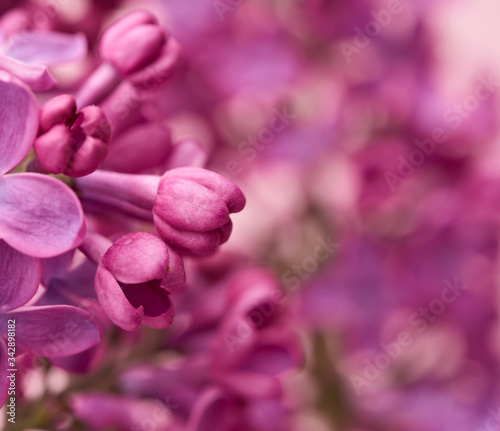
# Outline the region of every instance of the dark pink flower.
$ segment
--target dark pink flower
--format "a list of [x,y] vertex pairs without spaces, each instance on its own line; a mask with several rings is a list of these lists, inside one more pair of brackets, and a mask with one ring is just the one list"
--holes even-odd
[[226,242],[230,235],[233,225],[228,215],[241,211],[245,205],[245,197],[239,188],[230,180],[219,174],[199,168],[188,168],[175,169],[166,173],[161,179],[153,210],[156,227],[164,240],[183,253],[202,256],[214,253],[218,246]]
[[134,232],[123,236],[112,244],[105,238],[95,234],[88,234],[81,248],[92,260],[99,264],[95,280],[95,287],[98,299],[107,314],[115,324],[127,330],[135,330],[142,324],[155,328],[165,328],[171,324],[174,316],[174,310],[169,294],[183,289],[185,285],[185,274],[182,258],[159,238],[151,234],[140,232]]
[[232,224],[229,215],[241,211],[245,205],[245,197],[239,188],[227,178],[217,173],[194,167],[172,169],[161,177],[152,175],[131,175],[99,170],[76,181],[76,186],[83,200],[90,198],[101,202],[114,201],[116,206],[123,208],[119,201],[144,209],[153,211],[155,225],[161,237],[172,247],[183,254],[194,256],[206,256],[214,253],[220,245],[226,242],[231,234]]
[[63,174],[73,177],[85,176],[96,170],[106,158],[108,151],[107,145],[110,138],[111,128],[102,110],[96,106],[88,106],[77,112],[76,107],[76,102],[73,96],[67,95],[62,95],[52,99],[44,105],[40,112],[40,135],[36,140],[34,144],[35,153],[40,164],[48,172],[54,174]]

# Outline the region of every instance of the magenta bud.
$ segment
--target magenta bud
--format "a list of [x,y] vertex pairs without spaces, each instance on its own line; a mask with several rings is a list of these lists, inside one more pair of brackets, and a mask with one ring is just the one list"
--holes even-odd
[[65,124],[70,119],[74,118],[77,111],[75,98],[70,95],[60,95],[49,100],[40,110],[40,120],[39,133],[42,134],[48,131],[57,124]]
[[40,164],[47,172],[54,174],[63,174],[73,177],[79,177],[87,175],[96,170],[106,158],[108,151],[107,145],[110,138],[110,125],[101,108],[94,106],[87,106],[77,113],[75,100],[73,96],[63,95],[50,100],[42,109],[40,115],[40,135],[36,140],[34,144],[35,153]]
[[243,194],[237,186],[224,176],[201,168],[189,167],[175,169],[166,173],[161,179],[154,205],[153,211],[156,228],[164,240],[173,247],[184,254],[196,256],[206,256],[215,252],[218,246],[227,241],[232,229],[232,224],[228,214],[241,211],[245,205],[245,199]]
[[74,123],[73,127],[80,127],[85,133],[85,134],[101,141],[106,144],[108,144],[111,136],[111,127],[104,113],[100,107],[96,106],[87,106],[81,110]]
[[145,10],[139,10],[130,13],[110,26],[104,33],[101,39],[99,47],[100,53],[102,58],[113,66],[121,75],[128,75],[140,71],[158,58],[162,52],[163,48],[167,41],[168,37],[165,30],[159,24],[154,15]]
[[157,59],[143,69],[131,75],[127,76],[128,81],[137,87],[141,87],[147,90],[151,90],[157,88],[167,80],[171,76],[179,58],[181,50],[179,43],[174,39],[170,37],[164,46]]
[[172,323],[174,315],[174,309],[169,297],[170,293],[182,290],[185,285],[185,274],[182,258],[159,238],[152,234],[140,232],[135,232],[123,236],[108,249],[100,261],[95,280],[96,293],[102,306],[112,321],[117,325],[127,330],[137,329],[141,324],[155,328],[165,328]]

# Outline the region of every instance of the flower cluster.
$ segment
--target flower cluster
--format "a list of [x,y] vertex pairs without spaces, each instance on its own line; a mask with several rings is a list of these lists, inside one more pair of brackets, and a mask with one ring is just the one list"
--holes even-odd
[[[66,33],[30,25],[28,9],[12,10],[0,19],[0,234],[0,298],[3,327],[12,321],[15,328],[15,342],[6,329],[2,335],[0,362],[7,371],[7,358],[17,356],[22,381],[39,372],[36,366],[25,366],[30,359],[40,356],[50,359],[52,368],[74,373],[87,373],[99,367],[110,348],[103,340],[115,331],[136,331],[142,326],[158,329],[168,328],[176,320],[175,303],[192,300],[193,293],[186,286],[185,259],[212,256],[230,237],[233,225],[229,214],[241,212],[245,205],[245,196],[232,181],[222,175],[203,168],[208,158],[208,150],[194,138],[173,141],[170,129],[154,116],[147,115],[146,103],[154,100],[154,90],[166,82],[179,58],[179,45],[151,12],[142,9],[130,12],[107,27],[97,40],[98,55],[94,55],[87,43],[92,35]],[[85,72],[79,73],[64,85],[49,66],[79,62]],[[2,403],[11,395],[31,397],[27,384],[20,385],[17,394],[3,371],[0,380],[0,395]],[[87,395],[75,397],[73,411],[85,421],[99,421],[99,417],[85,418]],[[126,115],[119,115],[118,100],[129,98]],[[279,346],[285,341],[279,337],[262,343]],[[214,365],[225,355],[224,349],[213,355]],[[105,419],[96,429],[115,424]],[[196,361],[194,352],[187,360]],[[138,96],[141,90],[152,94]],[[191,271],[197,270],[193,260]]]
[[315,431],[342,430],[468,431],[493,430],[500,424],[498,372],[500,359],[498,281],[500,251],[498,119],[500,115],[496,2],[279,0],[4,0],[0,2],[0,318],[0,391],[11,430],[52,431]]

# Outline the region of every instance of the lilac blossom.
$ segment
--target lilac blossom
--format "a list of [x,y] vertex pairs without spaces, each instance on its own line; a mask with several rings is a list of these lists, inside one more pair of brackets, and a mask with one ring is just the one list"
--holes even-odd
[[156,236],[146,233],[137,232],[124,235],[113,243],[105,238],[89,232],[81,248],[94,262],[99,264],[95,280],[95,289],[100,303],[111,320],[117,325],[127,330],[135,330],[142,324],[155,328],[165,328],[171,324],[174,316],[174,309],[169,294],[183,289],[185,285],[185,275],[183,262],[181,257]]
[[75,177],[85,176],[96,170],[102,164],[108,153],[107,145],[109,141],[111,132],[109,123],[101,109],[96,106],[88,106],[77,112],[76,107],[76,102],[73,96],[67,95],[63,95],[50,99],[40,110],[40,128],[39,135],[34,144],[34,149],[39,163],[48,173],[57,174],[63,173],[68,176]]
[[162,84],[170,75],[179,55],[179,47],[177,42],[167,34],[166,30],[160,26],[156,17],[150,12],[146,10],[136,10],[123,17],[112,25],[103,33],[99,45],[99,50],[104,62],[87,80],[76,96],[78,106],[82,107],[91,104],[100,102],[107,98],[119,85],[124,77],[135,86],[147,88],[152,85],[156,87]]
[[244,207],[245,201],[243,193],[234,183],[222,175],[199,168],[187,167],[170,170],[162,176],[145,175],[139,176],[98,171],[76,181],[76,187],[81,192],[83,200],[87,196],[104,202],[114,200],[117,206],[123,201],[124,208],[130,204],[145,210],[152,210],[155,225],[161,237],[173,248],[186,255],[203,256],[213,254],[219,246],[227,241],[232,230],[232,223],[228,215],[241,211]]

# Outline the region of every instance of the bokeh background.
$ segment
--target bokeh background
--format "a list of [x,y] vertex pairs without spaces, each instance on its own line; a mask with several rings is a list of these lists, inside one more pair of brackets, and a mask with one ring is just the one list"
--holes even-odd
[[[499,360],[500,356],[499,296],[500,152],[499,128],[500,52],[499,4],[493,0],[378,0],[147,0],[135,1],[91,0],[1,1],[1,13],[21,5],[33,13],[43,11],[51,17],[37,27],[86,34],[93,50],[102,30],[119,16],[138,7],[152,10],[182,46],[182,57],[172,79],[149,93],[142,109],[171,130],[173,141],[196,138],[208,152],[207,167],[230,177],[247,195],[247,208],[234,216],[234,235],[215,257],[196,263],[206,279],[218,280],[230,265],[267,267],[280,281],[291,317],[286,325],[299,337],[304,354],[301,366],[284,379],[284,402],[290,415],[284,430],[408,431],[487,430],[500,428]],[[38,418],[44,414],[57,418],[57,429],[74,429],[64,408],[40,394],[58,394],[71,383],[75,389],[115,390],[109,365],[73,381],[61,371],[26,378],[27,408],[18,414]],[[71,88],[94,66],[92,55],[80,64],[53,69],[63,87]],[[124,343],[147,363],[153,331],[144,331]],[[148,142],[139,142],[148,152]]]

